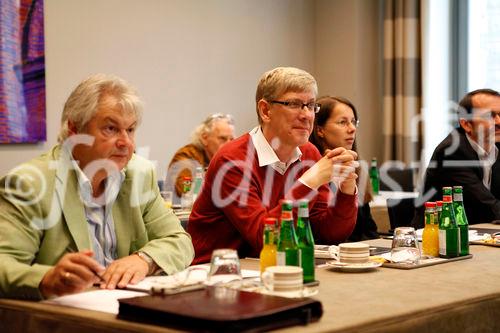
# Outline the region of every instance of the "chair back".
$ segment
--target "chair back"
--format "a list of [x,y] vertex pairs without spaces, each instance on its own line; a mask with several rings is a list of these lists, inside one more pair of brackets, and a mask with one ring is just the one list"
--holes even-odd
[[415,211],[415,198],[393,199],[389,198],[387,201],[387,206],[390,224],[391,229],[390,232],[392,232],[395,228],[405,226],[411,226]]
[[165,181],[163,180],[157,180],[158,188],[159,186],[159,191],[161,191],[165,190]]
[[410,192],[414,192],[413,169],[409,168],[402,169],[392,168],[387,170],[387,175],[390,179],[387,178],[382,175],[380,177],[380,190],[385,191],[395,191],[394,182],[401,186],[401,191]]

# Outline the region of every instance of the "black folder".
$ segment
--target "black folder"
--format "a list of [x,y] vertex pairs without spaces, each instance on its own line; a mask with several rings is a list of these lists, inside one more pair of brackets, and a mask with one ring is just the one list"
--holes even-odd
[[154,295],[123,299],[119,299],[119,311],[118,318],[127,320],[136,321],[182,329],[209,332],[213,331],[222,332],[256,332],[294,325],[304,325],[319,320],[323,313],[322,305],[319,301],[309,298],[293,299],[220,287],[210,287],[205,289],[172,295]]

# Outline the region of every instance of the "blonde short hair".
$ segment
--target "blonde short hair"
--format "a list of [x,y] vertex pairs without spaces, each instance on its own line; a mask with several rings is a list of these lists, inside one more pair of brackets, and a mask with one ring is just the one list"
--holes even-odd
[[95,74],[82,81],[72,92],[65,103],[61,119],[61,127],[57,142],[61,143],[68,138],[69,134],[68,121],[74,124],[78,132],[83,132],[87,124],[94,116],[104,98],[110,96],[114,97],[114,103],[125,113],[134,115],[137,120],[137,124],[139,124],[142,116],[142,104],[134,88],[126,81],[116,76],[107,74]]
[[262,99],[267,101],[271,101],[288,92],[301,92],[310,91],[317,95],[318,91],[317,82],[311,74],[303,70],[292,67],[278,67],[263,74],[259,82],[257,87],[255,101],[256,99],[256,107],[259,123],[259,124],[263,124],[258,109],[258,102]]

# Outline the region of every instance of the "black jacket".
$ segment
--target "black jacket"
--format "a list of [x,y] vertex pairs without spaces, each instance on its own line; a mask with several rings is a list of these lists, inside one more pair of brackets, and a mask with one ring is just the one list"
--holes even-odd
[[[420,202],[442,200],[442,187],[459,185],[463,186],[463,196],[465,208],[469,224],[486,223],[496,220],[500,220],[500,164],[498,156],[492,168],[491,186],[489,191],[483,184],[483,170],[479,163],[479,157],[472,147],[462,129],[454,129],[436,148],[426,171],[424,191],[420,196]],[[424,204],[417,206],[413,223],[414,227],[424,227]],[[496,147],[500,149],[500,144],[496,143]],[[434,189],[435,193],[429,198]],[[458,145],[452,144],[458,141]]]

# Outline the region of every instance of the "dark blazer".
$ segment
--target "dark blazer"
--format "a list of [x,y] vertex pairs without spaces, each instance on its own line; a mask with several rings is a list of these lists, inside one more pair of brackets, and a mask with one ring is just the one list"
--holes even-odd
[[365,203],[364,205],[358,206],[358,210],[356,224],[354,229],[350,236],[349,235],[348,241],[352,242],[356,242],[371,239],[375,239],[380,237],[377,231],[377,226],[372,216],[369,204]]
[[[380,238],[377,229],[377,225],[372,216],[370,207],[368,203],[360,204],[358,201],[358,207],[356,223],[355,227],[351,234],[346,241],[353,242],[358,242],[360,241]],[[336,185],[332,182],[328,185],[334,194],[337,190]]]
[[[470,144],[463,130],[459,128],[454,130],[436,147],[426,172],[424,190],[420,197],[421,201],[431,201],[442,200],[442,187],[458,185],[463,186],[463,196],[465,208],[469,224],[485,223],[500,219],[500,163],[498,158],[492,167],[491,186],[489,191],[483,184],[483,170],[479,163],[479,157]],[[417,207],[415,216],[412,224],[417,227],[423,227],[424,221],[424,209],[423,204]],[[496,143],[497,148],[500,148],[500,144]],[[452,144],[458,141],[458,145]],[[434,191],[435,193],[429,198]]]

